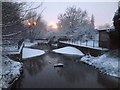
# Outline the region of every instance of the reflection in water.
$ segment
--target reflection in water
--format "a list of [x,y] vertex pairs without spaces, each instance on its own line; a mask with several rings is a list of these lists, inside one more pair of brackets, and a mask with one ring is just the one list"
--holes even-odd
[[[71,64],[66,64],[63,62],[65,64],[65,67],[62,68],[62,69],[61,69],[58,72],[60,76],[64,76],[64,77],[67,81],[71,83],[79,82],[82,79],[82,80],[85,79],[85,74],[84,71],[82,71],[82,70],[84,70],[83,68],[80,68],[81,70],[77,69],[78,67],[77,64],[73,64],[73,62],[69,61]],[[64,68],[64,69],[63,69]],[[82,71],[82,72],[81,71]]]
[[41,72],[43,68],[46,64],[44,60],[42,58],[42,56],[40,61],[38,58],[30,58],[29,60],[25,60],[24,63],[24,68],[26,68],[26,69],[29,73],[31,75],[35,75],[40,72]]
[[99,82],[103,85],[109,87],[114,88],[118,87],[119,89],[120,84],[119,80],[120,82],[120,79],[113,77],[101,74],[98,74],[98,82]]
[[[68,56],[51,52],[48,52],[42,56],[28,59],[24,60],[24,71],[21,77],[16,83],[13,87],[16,88],[68,88],[66,87],[73,88],[97,88],[112,87],[110,83],[105,84],[104,82],[106,81],[110,82],[109,79],[109,78],[101,76],[99,76],[99,73],[92,67],[85,64],[81,62],[76,62],[76,59],[78,59],[78,57]],[[62,67],[56,67],[55,69],[54,64],[56,64],[57,63],[62,63],[65,65]],[[117,87],[116,85],[115,87]]]

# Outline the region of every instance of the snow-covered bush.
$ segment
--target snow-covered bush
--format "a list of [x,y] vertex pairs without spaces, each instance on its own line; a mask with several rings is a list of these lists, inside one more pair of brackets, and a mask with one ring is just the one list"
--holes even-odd
[[66,13],[61,14],[58,16],[59,22],[59,33],[58,31],[59,35],[61,32],[67,35],[72,35],[72,38],[77,39],[82,39],[86,40],[90,39],[94,39],[96,35],[96,32],[94,28],[94,17],[92,14],[91,21],[88,16],[87,11],[83,11],[79,8],[77,8],[73,6],[74,7],[68,7],[65,12]]

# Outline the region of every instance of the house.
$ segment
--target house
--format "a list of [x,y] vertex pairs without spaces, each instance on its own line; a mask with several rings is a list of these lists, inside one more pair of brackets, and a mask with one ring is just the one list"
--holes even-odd
[[111,49],[115,49],[119,48],[119,38],[118,31],[117,33],[115,29],[102,29],[98,30],[99,32],[99,47]]

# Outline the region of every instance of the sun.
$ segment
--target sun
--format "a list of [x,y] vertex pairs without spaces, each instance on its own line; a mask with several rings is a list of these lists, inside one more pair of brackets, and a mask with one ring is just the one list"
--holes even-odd
[[54,29],[58,29],[58,28],[57,24],[53,24],[52,27]]
[[56,23],[50,22],[49,25],[52,29],[58,29],[58,25]]

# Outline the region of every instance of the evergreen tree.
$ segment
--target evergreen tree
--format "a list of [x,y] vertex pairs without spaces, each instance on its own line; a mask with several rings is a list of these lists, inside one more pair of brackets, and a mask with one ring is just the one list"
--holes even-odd
[[94,30],[95,26],[95,24],[94,26],[95,20],[93,13],[91,17],[91,23]]
[[6,34],[15,33],[22,29],[23,26],[21,21],[23,20],[20,18],[21,14],[22,6],[23,8],[24,3],[10,2],[2,2],[2,33],[4,34],[8,33]]

